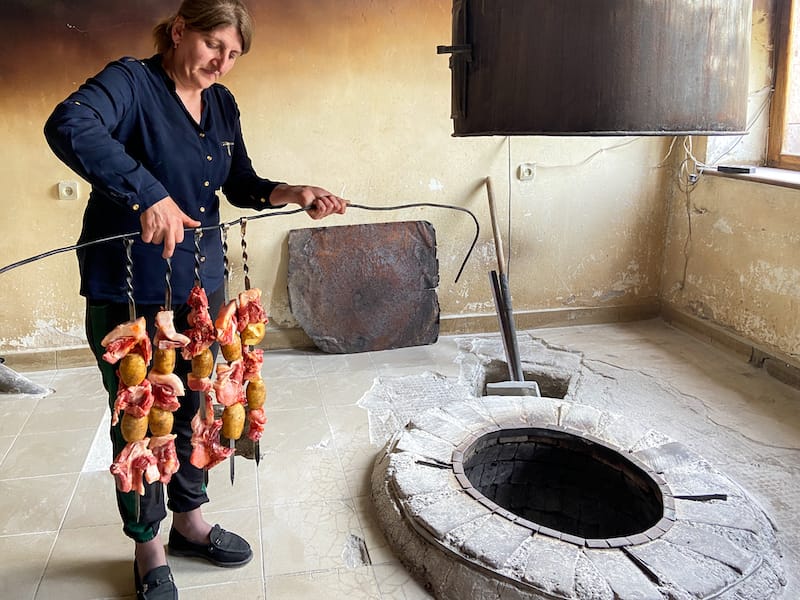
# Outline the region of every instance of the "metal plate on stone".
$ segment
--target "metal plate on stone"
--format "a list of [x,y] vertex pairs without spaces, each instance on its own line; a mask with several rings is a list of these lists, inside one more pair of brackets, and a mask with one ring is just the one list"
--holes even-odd
[[439,281],[435,231],[432,225],[424,220],[403,222],[357,225],[291,230],[289,234],[289,256],[288,277],[289,299],[292,312],[302,328],[320,350],[330,353],[353,353],[432,344],[438,339],[440,313],[436,290]]

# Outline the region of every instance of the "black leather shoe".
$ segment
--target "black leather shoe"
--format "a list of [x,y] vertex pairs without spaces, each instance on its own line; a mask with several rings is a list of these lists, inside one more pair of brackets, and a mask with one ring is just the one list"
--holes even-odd
[[160,566],[153,569],[146,573],[144,577],[139,577],[138,567],[136,562],[134,562],[134,576],[137,600],[178,600],[178,592],[169,566]]
[[252,559],[253,555],[251,548],[246,540],[234,533],[227,531],[215,524],[210,533],[210,542],[206,544],[199,544],[189,541],[174,528],[170,529],[168,548],[169,553],[174,556],[202,558],[219,567],[237,567],[245,565]]

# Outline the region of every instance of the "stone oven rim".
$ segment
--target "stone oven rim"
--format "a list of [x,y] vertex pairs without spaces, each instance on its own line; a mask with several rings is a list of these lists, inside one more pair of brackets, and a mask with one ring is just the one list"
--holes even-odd
[[[674,513],[674,497],[665,480],[655,471],[631,453],[623,450],[601,439],[578,430],[553,424],[522,425],[518,424],[505,424],[500,422],[474,432],[460,443],[452,453],[451,462],[453,472],[463,491],[494,514],[532,532],[582,547],[595,548],[620,548],[656,540],[668,532],[675,522]],[[503,508],[480,492],[466,476],[463,465],[466,454],[479,440],[498,433],[505,434],[506,438],[525,436],[531,430],[561,434],[599,446],[617,455],[644,475],[660,494],[661,510],[661,519],[650,527],[636,534],[612,538],[595,539],[579,537],[544,526],[526,519]]]

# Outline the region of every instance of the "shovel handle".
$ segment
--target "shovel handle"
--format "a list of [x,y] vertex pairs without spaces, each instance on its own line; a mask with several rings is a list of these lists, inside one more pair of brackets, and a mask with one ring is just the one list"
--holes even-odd
[[498,274],[502,276],[506,274],[505,265],[505,260],[499,226],[496,213],[496,209],[491,178],[487,176],[485,179],[492,229],[494,242],[498,265]]

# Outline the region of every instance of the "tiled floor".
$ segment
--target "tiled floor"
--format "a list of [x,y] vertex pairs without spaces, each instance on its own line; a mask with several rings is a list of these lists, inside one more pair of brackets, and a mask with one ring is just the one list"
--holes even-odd
[[[254,462],[238,458],[236,484],[231,488],[226,465],[211,471],[209,519],[250,539],[257,558],[240,570],[217,569],[191,559],[169,559],[183,599],[222,598],[297,600],[322,598],[414,600],[430,598],[400,565],[384,541],[372,513],[368,477],[377,448],[370,444],[367,412],[356,404],[379,375],[417,374],[429,370],[457,378],[458,338],[444,337],[433,346],[353,355],[330,355],[299,351],[273,351],[266,354],[263,374],[268,383],[268,423],[262,445],[263,458],[257,471]],[[19,395],[0,396],[0,599],[40,599],[134,598],[131,571],[132,544],[121,533],[113,498],[113,481],[107,470],[105,395],[94,367],[26,374],[30,379],[56,391],[43,398]],[[793,574],[800,569],[800,531],[795,514],[800,487],[800,392],[774,381],[765,374],[656,320],[637,323],[538,330],[528,334],[581,352],[593,365],[635,372],[686,398],[674,407],[620,404],[617,411],[658,415],[658,427],[672,437],[690,445],[749,490],[775,521],[784,550],[788,585],[785,598],[800,598],[800,587]],[[368,557],[359,552],[364,541]]]

